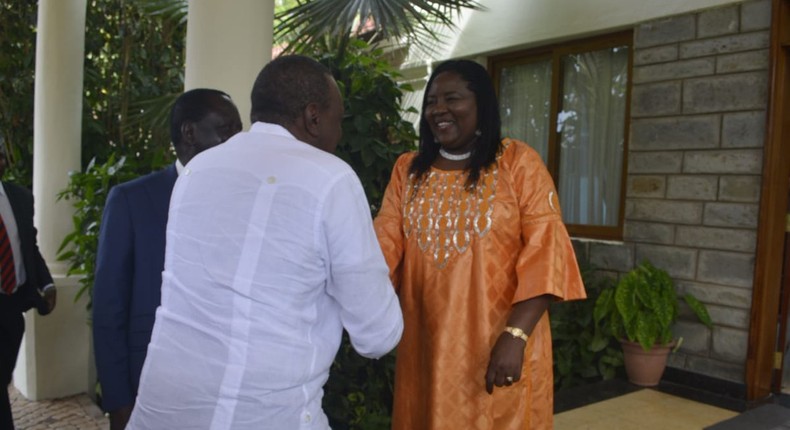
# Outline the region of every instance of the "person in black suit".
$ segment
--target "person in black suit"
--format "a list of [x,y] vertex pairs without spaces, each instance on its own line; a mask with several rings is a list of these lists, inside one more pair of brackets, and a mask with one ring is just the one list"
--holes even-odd
[[102,408],[110,414],[110,430],[124,429],[133,408],[141,373],[152,331],[156,309],[160,303],[160,290],[165,257],[165,242],[170,196],[179,173],[194,156],[225,141],[242,129],[240,115],[230,96],[221,91],[212,89],[193,89],[182,94],[174,103],[170,116],[171,138],[178,160],[164,169],[116,186],[111,189],[104,209],[99,238],[93,296],[93,324],[94,346],[97,372],[102,391]]
[[[56,306],[56,292],[51,275],[37,245],[37,232],[33,222],[34,205],[32,192],[22,187],[6,182],[0,182],[0,251],[0,381],[4,385],[0,392],[0,429],[13,429],[14,425],[7,388],[11,381],[24,330],[23,312],[35,307],[41,315],[49,314]],[[0,177],[4,173],[7,161],[5,153],[0,150]]]

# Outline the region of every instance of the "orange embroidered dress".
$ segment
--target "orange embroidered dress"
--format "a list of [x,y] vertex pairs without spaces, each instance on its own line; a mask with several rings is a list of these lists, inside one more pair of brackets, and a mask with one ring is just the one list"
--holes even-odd
[[393,430],[461,429],[468,430],[551,429],[553,409],[552,349],[548,315],[544,314],[528,341],[521,380],[509,387],[495,387],[493,395],[486,394],[484,379],[492,347],[505,326],[512,304],[544,294],[554,295],[559,300],[582,299],[585,294],[570,240],[563,223],[553,182],[538,154],[522,142],[506,139],[496,164],[482,174],[478,184],[472,192],[465,190],[466,172],[431,169],[419,187],[407,172],[415,153],[405,154],[398,159],[380,211],[374,225],[400,299],[405,323],[403,335],[397,351]]

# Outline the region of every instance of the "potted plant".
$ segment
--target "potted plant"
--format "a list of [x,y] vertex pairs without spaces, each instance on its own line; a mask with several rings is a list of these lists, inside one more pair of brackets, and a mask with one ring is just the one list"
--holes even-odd
[[[623,347],[625,367],[629,380],[637,385],[648,386],[657,385],[665,369],[668,354],[676,342],[672,334],[672,328],[677,318],[680,298],[676,291],[674,282],[667,272],[654,266],[649,261],[645,261],[622,277],[614,287],[603,291],[595,303],[594,318],[597,328],[606,323],[613,334],[619,339]],[[681,297],[701,322],[710,328],[712,323],[704,304],[688,293]]]

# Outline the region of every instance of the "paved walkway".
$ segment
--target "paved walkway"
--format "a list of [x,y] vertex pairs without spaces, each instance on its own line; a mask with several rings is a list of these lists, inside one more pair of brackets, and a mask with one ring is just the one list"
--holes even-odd
[[85,393],[59,399],[34,402],[28,400],[23,396],[11,385],[9,391],[16,430],[105,430],[109,429],[109,423],[100,410]]

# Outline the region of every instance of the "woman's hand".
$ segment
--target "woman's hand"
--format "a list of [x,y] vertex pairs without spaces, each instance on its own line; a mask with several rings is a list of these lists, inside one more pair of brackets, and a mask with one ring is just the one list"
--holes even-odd
[[508,333],[503,332],[498,338],[492,350],[485,378],[486,380],[486,391],[492,395],[494,386],[500,387],[505,386],[509,386],[520,380],[526,344],[522,338],[515,337]]
[[509,386],[520,380],[526,346],[526,340],[516,336],[520,334],[531,334],[533,329],[553,300],[553,296],[546,294],[522,301],[514,304],[507,322],[507,327],[521,329],[516,335],[503,331],[498,338],[492,350],[486,375],[486,389],[489,394],[493,393],[493,387]]

